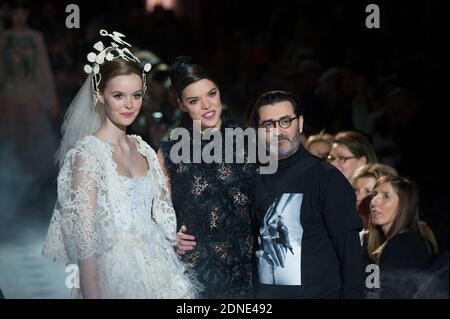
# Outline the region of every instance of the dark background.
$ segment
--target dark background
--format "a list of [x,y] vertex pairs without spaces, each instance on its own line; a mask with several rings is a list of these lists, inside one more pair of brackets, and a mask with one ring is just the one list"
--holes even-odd
[[[98,32],[102,28],[123,33],[127,36],[126,40],[140,49],[152,52],[169,65],[177,55],[193,55],[212,70],[220,84],[222,99],[230,116],[243,123],[246,106],[257,94],[268,89],[288,89],[296,94],[305,108],[305,130],[307,135],[316,133],[323,129],[332,134],[344,130],[358,130],[366,134],[373,144],[381,161],[393,165],[401,175],[411,177],[418,182],[420,189],[421,216],[434,230],[442,250],[448,250],[448,115],[449,63],[448,40],[449,0],[416,1],[396,0],[357,1],[309,0],[286,1],[200,0],[177,0],[175,10],[164,10],[157,7],[152,13],[144,12],[145,1],[31,1],[30,27],[43,33],[55,79],[61,116],[52,122],[54,134],[58,136],[63,114],[85,79],[82,69],[93,44],[100,39]],[[58,171],[55,166],[53,177],[45,182],[30,184],[30,188],[18,195],[13,211],[0,212],[0,239],[19,235],[7,225],[32,221],[47,227],[56,195],[55,180]],[[355,99],[362,97],[368,102],[368,116],[374,116],[373,129],[368,129],[353,119]],[[371,2],[381,7],[381,29],[368,29],[365,25],[367,14],[364,9]],[[81,16],[81,29],[66,29],[66,7],[70,2],[79,5]],[[7,1],[0,1],[0,18],[5,29],[9,27],[4,5]]]

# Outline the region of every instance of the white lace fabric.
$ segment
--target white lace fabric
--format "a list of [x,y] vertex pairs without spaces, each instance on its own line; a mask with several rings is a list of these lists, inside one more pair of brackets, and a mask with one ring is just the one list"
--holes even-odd
[[66,155],[58,177],[58,197],[42,253],[46,257],[68,264],[78,264],[94,258],[98,277],[98,285],[102,298],[192,298],[197,295],[198,285],[192,275],[188,273],[173,248],[176,231],[176,219],[168,190],[155,153],[139,136],[130,136],[137,141],[139,152],[147,159],[149,168],[145,176],[134,178],[120,176],[112,157],[113,147],[90,135],[79,141]]

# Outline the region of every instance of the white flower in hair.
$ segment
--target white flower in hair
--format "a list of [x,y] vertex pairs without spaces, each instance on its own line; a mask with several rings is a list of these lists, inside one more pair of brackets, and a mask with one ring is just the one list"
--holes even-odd
[[92,67],[89,65],[85,65],[84,68],[85,73],[86,73],[90,74],[92,71]]
[[112,61],[114,57],[113,54],[109,53],[108,53],[105,58],[107,61]]
[[94,45],[94,49],[96,49],[98,51],[102,51],[104,48],[104,46],[102,42],[100,41],[99,41]]
[[147,72],[149,72],[151,70],[152,66],[150,63],[146,63],[144,67],[144,71]]

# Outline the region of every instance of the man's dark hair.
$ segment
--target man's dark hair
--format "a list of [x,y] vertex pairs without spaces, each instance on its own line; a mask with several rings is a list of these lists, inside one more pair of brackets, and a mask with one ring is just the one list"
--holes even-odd
[[303,115],[303,110],[297,98],[291,93],[286,91],[278,90],[270,91],[264,93],[255,99],[251,106],[251,109],[249,119],[249,125],[256,128],[259,123],[259,109],[263,106],[268,105],[272,105],[281,102],[287,101],[292,104],[294,113],[298,116]]

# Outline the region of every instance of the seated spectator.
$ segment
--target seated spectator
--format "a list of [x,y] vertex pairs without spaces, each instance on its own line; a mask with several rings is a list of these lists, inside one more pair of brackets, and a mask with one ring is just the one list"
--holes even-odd
[[378,161],[375,153],[371,145],[366,137],[360,133],[352,131],[343,131],[335,135],[335,139],[328,158],[329,163],[333,165],[349,180],[356,169],[368,163],[377,163]]
[[362,244],[364,243],[368,233],[368,221],[370,213],[370,203],[371,197],[376,181],[383,176],[398,176],[397,171],[392,167],[382,164],[375,163],[377,164],[366,164],[357,169],[353,174],[351,178],[351,183],[356,195],[356,209],[363,223],[364,228],[360,235]]
[[306,149],[312,154],[322,159],[322,160],[326,160],[330,152],[334,139],[332,135],[326,133],[323,129],[319,134],[309,136],[306,142]]
[[380,281],[380,287],[379,294],[380,298],[412,298],[417,291],[419,282],[423,279],[433,257],[437,252],[436,241],[427,233],[422,233],[419,225],[418,200],[417,189],[414,183],[404,178],[395,176],[383,176],[375,183],[373,197],[370,204],[371,215],[369,220],[368,253],[373,262],[379,265]]

